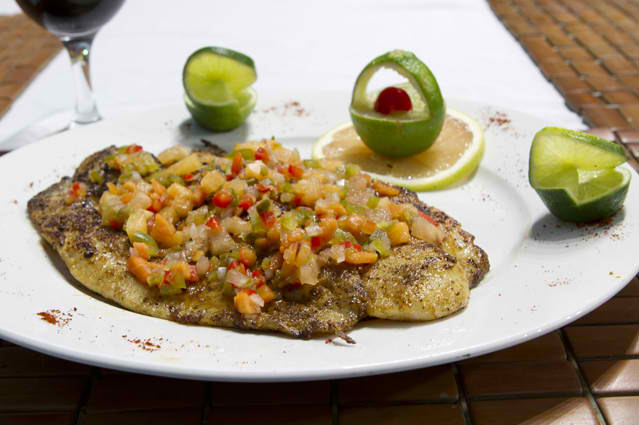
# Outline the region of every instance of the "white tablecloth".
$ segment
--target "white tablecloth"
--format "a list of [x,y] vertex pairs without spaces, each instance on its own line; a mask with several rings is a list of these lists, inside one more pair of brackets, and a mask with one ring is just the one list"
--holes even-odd
[[[92,58],[94,84],[100,110],[106,119],[132,106],[182,101],[181,70],[186,59],[195,49],[207,45],[224,46],[244,52],[255,60],[258,73],[257,90],[298,89],[337,89],[350,91],[359,72],[367,62],[379,54],[397,48],[414,51],[431,69],[439,81],[444,97],[514,109],[538,116],[555,125],[580,129],[586,128],[580,118],[566,107],[562,97],[543,76],[521,47],[494,15],[485,0],[364,0],[319,1],[283,0],[256,1],[240,0],[225,2],[205,0],[129,0],[110,23],[100,31],[95,41]],[[18,131],[56,113],[72,109],[72,83],[67,54],[63,51],[35,79],[0,121],[0,144]],[[20,9],[10,1],[0,4],[0,14],[18,13]]]

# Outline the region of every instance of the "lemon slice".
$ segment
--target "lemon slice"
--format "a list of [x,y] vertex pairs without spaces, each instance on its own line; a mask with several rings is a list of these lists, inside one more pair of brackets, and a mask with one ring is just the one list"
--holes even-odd
[[446,113],[443,126],[438,138],[427,151],[409,157],[391,158],[375,153],[364,144],[349,121],[333,129],[318,139],[313,148],[313,159],[330,158],[357,165],[373,177],[391,184],[402,186],[415,191],[426,191],[443,189],[468,179],[477,168],[485,150],[484,134],[480,125],[474,119],[463,113],[449,108]]
[[548,127],[539,131],[535,136],[531,146],[529,168],[529,179],[530,183],[552,214],[565,221],[578,222],[593,221],[609,217],[621,208],[627,194],[631,178],[631,172],[627,169],[619,166],[627,161],[622,147],[614,143],[582,132],[554,127]]

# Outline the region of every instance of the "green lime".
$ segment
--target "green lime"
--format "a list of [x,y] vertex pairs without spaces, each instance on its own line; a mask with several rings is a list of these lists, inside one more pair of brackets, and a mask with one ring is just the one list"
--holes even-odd
[[313,146],[313,159],[327,158],[358,165],[361,169],[375,178],[394,185],[402,186],[415,191],[429,191],[447,188],[464,181],[474,174],[479,165],[485,149],[484,133],[478,122],[467,114],[448,108],[441,132],[432,147],[421,153],[408,157],[391,158],[375,154],[363,143],[350,122],[345,123],[333,129],[318,139]]
[[[374,59],[365,67],[359,75],[354,86],[350,108],[351,119],[356,130],[361,139],[370,149],[379,154],[392,157],[410,156],[425,151],[434,143],[442,128],[445,116],[445,105],[437,81],[427,66],[411,52],[400,50],[393,50]],[[369,83],[374,74],[382,68],[392,69],[407,79],[409,84],[394,86],[407,93],[410,98],[411,107],[408,111],[406,108],[392,109],[390,113],[377,112],[385,108],[377,108],[380,94],[386,90],[371,95],[367,91]]]
[[531,148],[529,162],[529,181],[552,214],[565,221],[578,222],[589,222],[609,217],[621,208],[627,194],[631,177],[631,172],[627,168],[618,167],[626,161],[625,153],[622,147],[612,142],[581,132],[553,127],[546,127],[535,135]]
[[185,102],[195,121],[204,127],[214,131],[228,131],[242,124],[254,107],[256,102],[256,93],[250,86],[256,81],[257,76],[253,59],[237,51],[219,47],[204,47],[193,53],[187,60],[183,69],[183,84],[185,91]]

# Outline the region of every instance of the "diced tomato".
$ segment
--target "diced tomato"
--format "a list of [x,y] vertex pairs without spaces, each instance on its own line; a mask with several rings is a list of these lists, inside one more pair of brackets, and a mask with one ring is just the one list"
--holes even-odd
[[261,214],[260,215],[261,218],[264,223],[267,227],[269,227],[273,226],[276,220],[274,213],[272,211],[268,211]]
[[270,191],[271,189],[270,187],[261,183],[258,183],[256,186],[257,190],[262,193],[265,193]]
[[240,152],[236,152],[233,158],[232,162],[231,171],[233,175],[235,175],[239,174],[242,169],[243,165],[243,158],[241,153]]
[[242,209],[247,210],[254,204],[254,200],[252,196],[248,195],[244,195],[241,199],[238,204]]
[[318,236],[313,236],[315,237],[311,237],[311,248],[314,250],[318,249],[322,244],[322,241],[320,237]]
[[288,173],[293,177],[297,179],[301,178],[303,174],[303,169],[295,165],[291,164],[288,168]]
[[142,146],[138,145],[130,145],[126,147],[125,153],[130,154],[138,152],[142,150]]
[[189,264],[189,276],[187,277],[187,281],[192,282],[196,282],[199,280],[199,276],[195,265]]
[[356,243],[353,243],[349,241],[344,241],[343,244],[345,248],[352,248],[356,250],[357,251],[362,251],[362,246]]
[[435,226],[437,226],[440,224],[428,215],[421,211],[419,211],[419,215],[427,220],[432,224]]
[[220,208],[225,208],[229,206],[233,199],[233,197],[231,193],[227,190],[226,189],[222,189],[215,194],[212,201],[214,205]]
[[233,260],[227,265],[227,270],[232,270],[234,269],[244,274],[246,274],[246,269],[243,263],[237,260]]
[[211,216],[207,221],[205,224],[208,227],[214,232],[218,232],[221,230],[221,226],[218,219],[214,216]]
[[262,147],[260,147],[256,150],[255,155],[255,159],[257,160],[261,160],[265,163],[268,163],[269,159],[269,154],[267,150]]

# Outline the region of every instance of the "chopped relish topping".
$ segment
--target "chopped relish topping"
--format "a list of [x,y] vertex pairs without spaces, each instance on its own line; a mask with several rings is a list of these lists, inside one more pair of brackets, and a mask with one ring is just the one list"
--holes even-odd
[[[234,151],[225,157],[207,156],[181,146],[171,147],[158,155],[159,162],[137,145],[126,146],[105,159],[108,166],[121,172],[117,184],[109,182],[99,202],[103,225],[126,231],[131,243],[128,269],[141,283],[157,288],[160,294],[168,296],[180,293],[193,285],[207,285],[232,298],[236,310],[245,315],[258,314],[265,305],[282,297],[286,292],[318,284],[321,266],[332,264],[366,265],[390,255],[392,247],[409,242],[411,236],[436,244],[442,243],[444,235],[437,222],[409,203],[397,203],[391,198],[399,194],[399,190],[360,172],[359,167],[328,159],[301,161],[298,152],[286,149],[274,140],[237,144]],[[86,186],[73,184],[71,201],[87,194]]]

